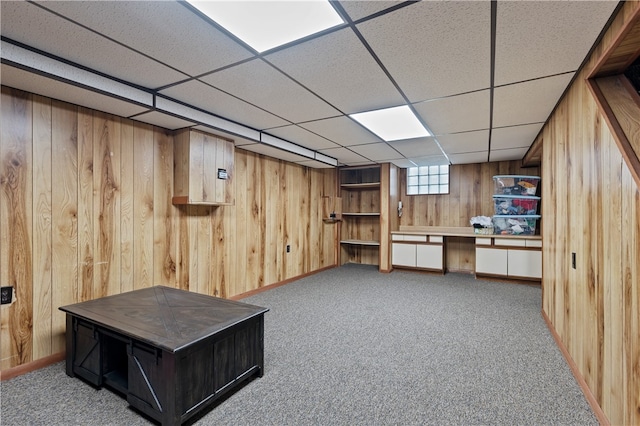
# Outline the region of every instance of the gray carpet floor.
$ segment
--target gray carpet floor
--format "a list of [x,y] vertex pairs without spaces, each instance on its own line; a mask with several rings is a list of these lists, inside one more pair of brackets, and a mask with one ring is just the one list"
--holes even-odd
[[[598,425],[597,421],[541,317],[541,290],[539,286],[492,282],[461,274],[435,275],[401,271],[381,275],[374,266],[345,265],[242,300],[271,309],[265,316],[265,375],[249,382],[193,423],[199,425]],[[154,424],[127,406],[126,400],[107,389],[97,390],[80,380],[66,377],[63,362],[1,383],[1,425],[144,425]]]

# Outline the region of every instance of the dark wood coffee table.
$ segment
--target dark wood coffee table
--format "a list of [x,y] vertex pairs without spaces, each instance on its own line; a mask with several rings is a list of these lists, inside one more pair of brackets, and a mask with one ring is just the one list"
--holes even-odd
[[66,373],[72,377],[78,376],[98,387],[105,385],[123,394],[130,405],[165,425],[178,425],[210,406],[221,396],[253,376],[262,377],[264,370],[264,315],[268,309],[252,305],[161,286],[157,286],[76,304],[60,307],[67,314],[66,351]]

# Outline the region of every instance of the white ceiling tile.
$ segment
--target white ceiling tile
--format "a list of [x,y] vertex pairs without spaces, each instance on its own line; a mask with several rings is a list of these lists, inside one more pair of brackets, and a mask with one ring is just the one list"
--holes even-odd
[[409,159],[418,166],[442,165],[449,164],[449,160],[443,155],[437,155],[433,156],[417,157]]
[[357,26],[369,43],[373,50],[410,100],[414,102],[461,93],[488,88],[490,84],[491,7],[489,2],[467,1],[448,2],[434,1],[423,1],[372,20],[363,22]]
[[339,148],[333,148],[319,151],[322,153],[337,159],[341,163],[347,165],[354,165],[362,163],[371,163],[372,161],[359,155],[352,151],[346,148],[341,147]]
[[278,137],[292,142],[310,149],[317,150],[338,147],[338,145],[326,139],[296,125],[292,125],[277,128],[267,129],[265,132]]
[[488,151],[482,151],[478,152],[471,152],[456,154],[450,154],[449,157],[452,164],[464,164],[479,163],[483,163],[487,162],[488,155]]
[[236,96],[248,102],[271,112],[292,122],[308,121],[339,115],[338,111],[312,93],[295,82],[270,65],[261,60],[253,60],[243,64],[201,77],[200,80],[210,84],[228,93],[232,93]]
[[[154,88],[185,78],[185,74],[181,73],[77,25],[28,2],[4,1],[0,2],[2,15],[1,31],[3,36],[18,41],[33,48],[40,49],[59,57],[111,76],[143,87]],[[115,62],[112,58],[119,58]]]
[[0,74],[2,77],[2,85],[26,91],[59,100],[124,117],[135,115],[149,110],[149,108],[130,103],[117,98],[111,97],[37,74],[28,72],[2,63],[0,70]]
[[172,130],[188,127],[195,125],[196,123],[179,118],[157,111],[152,111],[137,115],[132,119],[139,121]]
[[497,3],[496,34],[495,84],[500,85],[577,70],[611,14],[617,5],[618,1],[501,1]]
[[490,90],[484,90],[478,92],[436,99],[434,100],[413,104],[415,109],[434,134],[436,135],[486,129],[490,127]]
[[407,159],[401,159],[399,160],[391,160],[390,162],[400,168],[404,168],[415,167],[416,165],[415,163]]
[[351,29],[346,28],[266,56],[267,60],[343,112],[348,114],[403,104],[403,99],[378,65]]
[[163,90],[159,92],[176,100],[180,101],[228,119],[258,130],[271,127],[281,126],[289,123],[282,119],[201,82],[196,80],[192,80]]
[[311,122],[301,123],[300,126],[305,128],[326,138],[333,141],[342,146],[347,146],[363,144],[382,141],[379,137],[365,129],[353,120],[345,116],[330,118]]
[[340,3],[352,20],[356,21],[363,18],[382,11],[390,7],[392,7],[404,2],[404,0],[396,0],[392,1],[378,0],[374,1],[368,0],[341,0]]
[[438,136],[437,138],[440,144],[447,155],[469,152],[485,151],[488,150],[489,136],[489,130],[478,131]]
[[493,123],[494,127],[503,127],[524,124],[537,123],[546,121],[574,74],[571,73],[494,88],[494,102]]
[[496,150],[492,149],[490,154],[489,161],[493,162],[496,161],[521,160],[524,156],[528,150],[528,146],[523,148],[506,149]]
[[425,138],[420,138],[389,142],[390,145],[406,157],[417,157],[437,155],[441,155],[442,151],[435,141],[434,137],[427,137]]
[[73,20],[157,60],[193,76],[228,65],[252,56],[251,52],[230,38],[180,3],[173,1],[59,1],[53,2],[43,1],[43,6],[69,17]]
[[350,149],[366,158],[374,161],[378,161],[385,162],[394,159],[401,159],[403,156],[397,151],[388,145],[387,143],[382,142],[378,143],[365,145],[351,146]]
[[491,151],[511,148],[516,148],[529,147],[537,136],[544,123],[534,123],[536,124],[499,128],[495,128],[492,130],[491,141]]

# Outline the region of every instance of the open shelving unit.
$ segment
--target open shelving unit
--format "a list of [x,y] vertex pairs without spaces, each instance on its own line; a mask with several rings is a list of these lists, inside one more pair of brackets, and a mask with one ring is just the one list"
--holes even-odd
[[380,166],[368,166],[366,167],[346,168],[340,169],[340,186],[342,202],[342,218],[340,242],[341,251],[340,264],[355,263],[379,265],[381,198]]

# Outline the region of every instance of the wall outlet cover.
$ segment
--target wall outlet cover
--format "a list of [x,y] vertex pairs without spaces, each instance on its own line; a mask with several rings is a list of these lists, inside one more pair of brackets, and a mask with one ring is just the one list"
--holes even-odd
[[0,294],[0,300],[1,304],[9,304],[12,302],[13,298],[13,287],[11,286],[7,286],[5,287],[1,287]]

